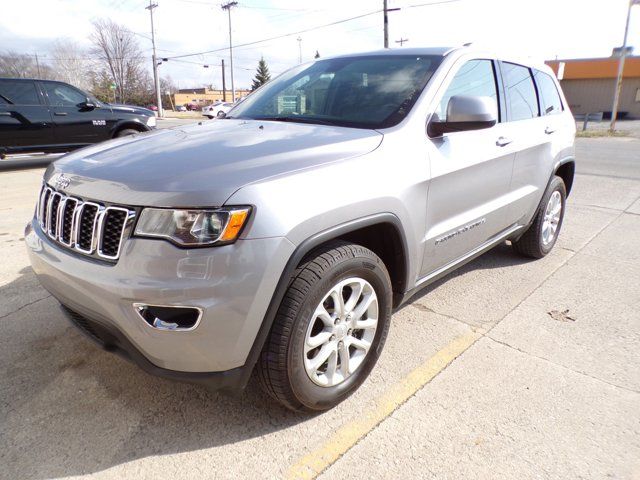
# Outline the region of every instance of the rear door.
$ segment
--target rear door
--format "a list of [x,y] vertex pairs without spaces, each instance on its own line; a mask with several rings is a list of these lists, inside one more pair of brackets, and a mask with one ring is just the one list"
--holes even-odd
[[93,109],[85,106],[87,95],[78,89],[62,82],[40,82],[50,107],[54,124],[54,133],[57,143],[69,145],[82,145],[96,143],[110,138],[109,126],[110,110],[97,105]]
[[430,140],[429,153],[432,179],[429,188],[427,210],[427,228],[422,274],[426,275],[460,258],[510,226],[509,215],[509,193],[515,150],[508,138],[505,123],[503,93],[496,62],[491,59],[474,59],[465,61],[442,87],[443,93],[438,94],[438,103],[433,116],[442,121],[446,120],[446,112],[449,99],[455,95],[488,96],[495,100],[500,119],[496,125],[488,129],[448,133]]
[[28,147],[49,146],[54,143],[52,126],[50,113],[43,101],[41,93],[37,88],[35,81],[16,79],[0,79],[0,148],[6,148],[10,151],[14,149],[20,149]]
[[544,192],[550,173],[552,153],[553,128],[549,125],[547,116],[543,115],[544,106],[540,101],[538,88],[534,82],[532,69],[526,66],[514,63],[500,62],[507,98],[508,116],[508,135],[517,151],[515,156],[513,180],[511,185],[512,207],[510,214],[511,221],[527,224],[534,212]]

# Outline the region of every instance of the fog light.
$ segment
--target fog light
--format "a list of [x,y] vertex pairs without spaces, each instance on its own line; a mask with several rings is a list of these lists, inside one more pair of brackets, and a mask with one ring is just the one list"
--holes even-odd
[[160,330],[179,331],[193,330],[197,327],[202,315],[202,309],[195,307],[173,306],[164,306],[141,304],[137,303],[133,305],[137,313],[146,323],[152,327]]

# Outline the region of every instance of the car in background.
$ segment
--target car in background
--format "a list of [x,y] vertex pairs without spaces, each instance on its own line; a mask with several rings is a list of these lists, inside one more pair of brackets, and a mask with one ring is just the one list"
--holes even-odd
[[186,112],[187,110],[186,106],[182,105],[176,105],[175,110],[177,112]]
[[216,104],[216,103],[202,108],[202,115],[212,119],[224,113],[225,114],[229,112],[236,104],[227,102],[221,102]]
[[196,111],[200,110],[200,107],[196,104],[185,104],[187,111]]
[[158,107],[157,106],[152,104],[153,105],[148,105],[146,108],[154,112],[156,112],[158,111]]
[[127,105],[114,105],[101,102],[91,95],[71,85],[57,81],[30,79],[0,78],[0,159],[10,153],[47,152],[64,152],[113,138],[149,131],[157,126],[154,112],[145,108]]

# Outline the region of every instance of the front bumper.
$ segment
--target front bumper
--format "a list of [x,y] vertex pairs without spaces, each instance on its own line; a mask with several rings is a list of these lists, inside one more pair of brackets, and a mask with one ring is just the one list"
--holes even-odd
[[[129,238],[123,245],[120,258],[116,264],[109,264],[80,256],[53,243],[45,236],[35,221],[26,228],[25,239],[33,269],[42,285],[67,308],[104,329],[117,341],[112,345],[123,350],[145,370],[165,376],[176,376],[181,372],[196,377],[215,372],[227,372],[244,366],[286,263],[295,247],[283,237],[236,241],[233,245],[196,249],[180,249],[163,240]],[[133,307],[134,303],[188,306],[202,308],[202,317],[197,327],[187,331],[169,331],[153,328],[141,318]]]

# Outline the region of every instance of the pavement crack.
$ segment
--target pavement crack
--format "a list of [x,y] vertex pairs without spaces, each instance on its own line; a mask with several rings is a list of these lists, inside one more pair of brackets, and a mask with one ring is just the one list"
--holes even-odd
[[421,311],[430,313],[450,319],[468,326],[474,329],[478,328],[477,324],[467,322],[449,314],[439,312],[425,305],[415,302],[408,305],[414,308]]
[[576,370],[565,365],[553,361],[547,358],[528,352],[501,340],[499,340],[485,333],[484,337],[494,342],[526,355],[543,361],[576,374],[581,375],[616,388],[640,395],[640,391],[602,379],[580,370]]
[[21,310],[41,301],[50,297],[52,295],[48,294],[45,296],[37,299],[28,303],[22,305],[16,309],[4,315],[0,316],[0,320],[1,320],[20,311]]

